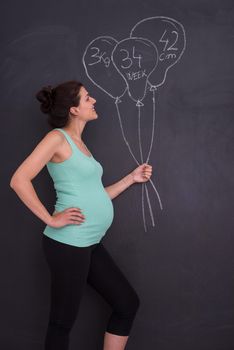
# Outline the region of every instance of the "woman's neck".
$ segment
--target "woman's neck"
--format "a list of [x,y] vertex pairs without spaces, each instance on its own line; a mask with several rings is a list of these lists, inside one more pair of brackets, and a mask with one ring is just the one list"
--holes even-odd
[[84,129],[86,122],[80,121],[79,122],[75,124],[76,123],[70,123],[70,124],[65,126],[63,129],[68,132],[70,136],[74,139],[78,141],[82,141],[82,133]]

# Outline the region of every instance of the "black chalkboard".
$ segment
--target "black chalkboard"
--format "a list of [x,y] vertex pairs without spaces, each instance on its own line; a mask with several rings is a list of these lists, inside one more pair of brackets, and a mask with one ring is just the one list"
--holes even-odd
[[[112,225],[102,241],[139,294],[141,305],[126,349],[230,350],[234,348],[234,306],[233,259],[234,147],[234,101],[233,96],[234,74],[234,1],[201,0],[127,1],[118,0],[51,2],[42,0],[38,3],[23,0],[19,2],[9,0],[1,6],[1,37],[2,41],[0,59],[1,81],[1,108],[2,176],[2,215],[1,274],[2,278],[1,297],[1,324],[0,345],[2,349],[42,349],[49,313],[49,272],[41,250],[41,241],[44,225],[23,205],[8,185],[14,171],[50,129],[34,95],[44,85],[52,85],[72,79],[81,80],[91,95],[97,99],[96,108],[99,116],[96,121],[87,125],[84,134],[85,143],[104,167],[103,182],[106,186],[117,181],[135,168],[139,162],[148,160],[153,167],[152,183],[134,185],[114,200],[115,217]],[[88,285],[77,321],[72,333],[71,348],[102,349],[103,336],[110,308]],[[45,167],[33,182],[39,197],[48,210],[52,213],[55,197],[52,182]]]

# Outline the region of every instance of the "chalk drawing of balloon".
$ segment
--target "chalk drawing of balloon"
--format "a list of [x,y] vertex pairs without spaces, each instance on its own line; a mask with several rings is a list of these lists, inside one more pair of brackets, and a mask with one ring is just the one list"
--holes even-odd
[[[158,54],[156,46],[149,40],[141,37],[135,38],[125,38],[117,44],[112,53],[112,59],[113,63],[126,82],[128,89],[128,95],[136,104],[136,109],[138,122],[137,127],[138,141],[140,153],[140,160],[141,164],[144,163],[144,157],[142,148],[141,131],[141,108],[145,105],[141,102],[144,98],[146,93],[148,79],[157,66],[158,60]],[[145,196],[146,198],[152,223],[155,227],[155,223],[148,191],[146,184],[142,184],[142,213],[145,232],[147,230],[146,226],[145,207]],[[140,164],[134,153],[135,153],[126,138],[121,115],[120,110],[118,106],[120,101],[116,99],[116,107],[123,137],[126,144],[132,156],[138,165]],[[162,203],[158,192],[152,180],[150,178],[150,182],[157,197],[161,210],[162,208]],[[150,147],[146,162],[148,162],[152,148],[154,125],[153,123],[153,131],[150,131],[149,140],[151,136]],[[153,103],[155,103],[154,95],[155,91],[152,87],[153,99]],[[155,114],[155,108],[154,110],[154,116]]]
[[158,87],[164,84],[167,74],[168,70],[172,67],[179,61],[181,57],[184,52],[186,45],[186,40],[185,31],[183,25],[174,19],[167,17],[159,16],[144,19],[136,24],[132,29],[130,33],[130,37],[143,37],[148,39],[155,44],[158,50],[158,58],[159,60],[157,69],[151,74],[149,79],[149,83],[155,87]]
[[[85,51],[83,57],[83,64],[87,75],[93,83],[114,99],[118,118],[123,138],[129,152],[137,165],[149,162],[152,151],[156,128],[157,100],[159,89],[157,88],[163,85],[167,77],[167,71],[178,62],[183,54],[186,46],[186,39],[184,27],[181,23],[174,19],[168,17],[158,16],[142,19],[130,30],[130,37],[124,39],[119,42],[109,36],[105,36],[99,37],[90,42]],[[130,144],[125,132],[123,108],[120,108],[123,101],[121,98],[127,91],[129,97],[136,105],[135,111],[137,119],[136,130],[140,155],[140,160],[137,155],[135,145]],[[142,129],[144,105],[143,101],[147,93],[152,95],[152,128],[148,127],[149,133],[146,138],[149,142],[149,147],[142,147]],[[147,183],[143,183],[141,187],[142,191],[141,201],[142,207],[142,215],[145,232],[147,230],[147,222],[145,212],[147,206],[153,228],[155,225],[154,215],[151,204],[150,194]],[[151,178],[148,184],[152,186],[154,196],[156,195],[161,211],[163,209],[161,199],[155,184]]]
[[111,97],[115,99],[123,95],[127,89],[126,83],[122,77],[116,69],[111,59],[111,54],[114,48],[118,42],[113,38],[109,36],[101,36],[103,37],[98,37],[90,42],[85,51],[83,55],[82,61],[87,75],[92,82]]
[[158,61],[158,54],[156,46],[150,41],[148,39],[131,37],[122,40],[117,44],[113,50],[111,57],[114,65],[118,71],[124,79],[127,85],[128,89],[128,93],[132,100],[138,103],[145,97],[148,78],[155,69],[157,65]]

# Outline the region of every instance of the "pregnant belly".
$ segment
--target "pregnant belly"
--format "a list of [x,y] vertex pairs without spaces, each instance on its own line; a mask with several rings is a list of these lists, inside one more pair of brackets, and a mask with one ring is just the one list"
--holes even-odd
[[104,232],[109,228],[113,220],[114,213],[112,201],[111,200],[104,188],[101,188],[90,191],[86,191],[83,193],[68,195],[65,196],[63,195],[58,196],[55,207],[55,213],[71,207],[76,207],[81,209],[82,213],[85,217],[85,221],[80,225],[76,225],[76,226],[84,229],[86,227],[92,230]]

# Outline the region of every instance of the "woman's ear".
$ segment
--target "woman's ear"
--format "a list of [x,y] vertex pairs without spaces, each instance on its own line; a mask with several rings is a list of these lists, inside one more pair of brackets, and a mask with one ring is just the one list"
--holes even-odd
[[79,113],[79,107],[76,107],[74,106],[69,108],[71,109],[69,110],[72,115],[78,115]]

